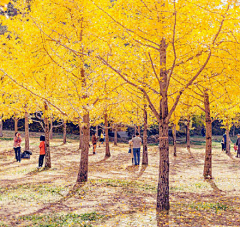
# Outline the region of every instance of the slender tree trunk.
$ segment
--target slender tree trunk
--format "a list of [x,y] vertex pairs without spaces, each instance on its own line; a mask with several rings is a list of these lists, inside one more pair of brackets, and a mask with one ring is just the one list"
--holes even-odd
[[67,125],[65,120],[64,119],[63,126],[63,144],[66,144],[67,140]]
[[173,127],[172,131],[173,137],[174,152],[174,156],[176,157],[177,155],[177,150],[176,135],[176,124],[174,124]]
[[108,126],[108,117],[107,113],[104,114],[105,124],[105,138],[106,150],[105,157],[109,157],[111,156],[110,151],[109,141]]
[[29,117],[28,112],[25,112],[25,150],[29,150]]
[[230,136],[228,124],[227,123],[226,136],[226,152],[229,156],[230,152]]
[[[45,157],[45,167],[47,168],[51,168],[51,163],[50,146],[50,140],[49,127],[49,123],[48,118],[49,117],[45,116],[44,120],[45,128],[45,144],[46,148]],[[48,110],[48,106],[46,102],[44,104],[45,110],[45,114],[47,115]]]
[[139,125],[138,127],[138,132],[140,136],[141,134],[141,129]]
[[235,125],[233,124],[232,136],[234,137],[235,135]]
[[3,124],[2,117],[0,117],[0,137],[3,137]]
[[137,129],[136,130],[136,125],[134,125],[134,135],[136,135]]
[[79,120],[79,149],[82,149],[83,147],[83,135],[81,123]]
[[187,119],[186,133],[187,145],[187,149],[189,153],[190,151],[190,116],[188,116]]
[[51,117],[50,122],[50,139],[53,139],[53,117]]
[[167,118],[168,114],[168,106],[167,85],[168,81],[166,67],[166,51],[167,47],[164,37],[161,41],[160,50],[160,63],[161,67],[160,72],[160,79],[161,77],[160,84],[160,107],[159,138],[160,159],[159,164],[159,173],[157,193],[157,205],[156,209],[159,211],[164,210],[170,210],[169,197],[169,151],[168,128],[168,122]]
[[78,174],[77,181],[78,183],[82,182],[86,182],[88,179],[88,163],[89,145],[90,131],[89,116],[89,112],[87,112],[83,117],[83,126],[81,131],[83,132],[83,141],[82,145],[80,162],[80,166]]
[[205,156],[204,171],[203,175],[205,179],[210,178],[212,178],[212,122],[210,113],[210,109],[209,96],[207,92],[207,90],[204,94],[204,101],[205,113],[206,131],[206,147]]
[[98,131],[98,125],[96,125],[96,135],[99,136],[98,133],[99,129]]
[[117,128],[117,124],[115,124],[114,127],[114,145],[117,146],[117,134],[118,132]]
[[147,133],[148,123],[147,119],[148,121],[147,114],[147,107],[145,103],[144,107],[143,116],[144,120],[144,124],[143,139],[143,148],[142,161],[142,165],[148,165],[148,154],[147,139]]
[[18,123],[19,119],[15,117],[14,120],[14,126],[15,134],[18,130]]

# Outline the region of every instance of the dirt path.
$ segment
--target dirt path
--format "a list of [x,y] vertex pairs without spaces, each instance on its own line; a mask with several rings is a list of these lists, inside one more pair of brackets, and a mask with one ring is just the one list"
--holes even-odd
[[[178,155],[175,159],[170,148],[171,157],[170,162],[170,191],[171,209],[168,215],[164,214],[157,214],[155,210],[156,192],[158,177],[158,168],[159,156],[157,147],[149,147],[149,166],[132,166],[127,146],[121,144],[117,147],[111,146],[111,157],[104,160],[104,147],[97,148],[97,155],[89,155],[89,182],[82,185],[75,185],[79,166],[80,154],[78,150],[78,144],[74,142],[60,146],[60,142],[55,141],[51,149],[52,159],[52,170],[37,170],[38,152],[37,145],[32,146],[33,154],[30,160],[24,160],[19,164],[14,161],[14,155],[6,150],[1,149],[0,158],[0,226],[113,226],[240,226],[240,159],[228,156],[220,151],[220,147],[213,148],[213,180],[204,181],[202,175],[203,171],[204,151],[200,146],[195,146],[192,150],[192,157],[183,146],[178,149]],[[3,140],[0,145],[3,146]]]

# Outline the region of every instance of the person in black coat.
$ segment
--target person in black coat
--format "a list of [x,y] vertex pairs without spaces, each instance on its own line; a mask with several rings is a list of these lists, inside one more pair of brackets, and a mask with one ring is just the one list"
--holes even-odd
[[237,157],[236,155],[237,158],[240,157],[240,134],[238,134],[237,137],[236,146],[237,144]]

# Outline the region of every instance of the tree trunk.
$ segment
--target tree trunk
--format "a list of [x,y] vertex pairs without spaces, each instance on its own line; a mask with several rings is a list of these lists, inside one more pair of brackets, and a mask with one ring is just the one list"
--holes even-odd
[[83,136],[81,153],[80,164],[77,180],[78,183],[82,182],[86,182],[88,179],[88,161],[89,145],[90,131],[89,116],[89,112],[87,112],[83,117],[83,126],[81,131],[83,132]]
[[109,157],[111,156],[110,152],[109,141],[108,126],[108,117],[107,113],[104,114],[105,126],[105,140],[106,150],[105,157]]
[[0,137],[3,137],[3,126],[2,117],[0,117]]
[[207,92],[205,92],[204,95],[204,101],[205,113],[206,131],[206,147],[205,156],[204,171],[203,175],[205,179],[210,178],[211,180],[212,176],[212,122],[210,113],[210,109],[209,96]]
[[187,149],[189,153],[190,151],[190,116],[188,116],[187,119],[186,133],[187,145]]
[[136,130],[136,125],[134,125],[134,135],[136,135],[137,129]]
[[28,116],[29,116],[27,111],[26,113],[25,111],[25,150],[29,150],[29,120]]
[[83,136],[81,123],[79,120],[79,149],[82,149],[83,147]]
[[229,156],[230,154],[230,141],[229,128],[227,123],[226,136],[226,152]]
[[53,119],[51,116],[50,123],[50,138],[52,141],[53,137]]
[[168,122],[167,118],[168,114],[168,103],[167,88],[168,80],[166,68],[166,51],[167,47],[164,37],[161,41],[160,50],[160,63],[161,67],[160,72],[160,98],[159,131],[159,146],[160,154],[159,169],[159,173],[157,193],[157,205],[156,209],[159,211],[166,210],[170,210],[169,197],[169,151],[168,128]]
[[141,134],[141,130],[140,126],[138,126],[138,131],[140,137]]
[[178,156],[177,155],[176,151],[177,152],[176,135],[176,124],[174,124],[173,127],[172,131],[173,137],[174,152],[174,157]]
[[115,124],[114,127],[114,145],[117,146],[117,134],[118,132],[117,128],[117,124]]
[[148,126],[147,111],[146,107],[147,109],[146,103],[144,106],[143,116],[144,120],[144,124],[143,139],[143,148],[142,161],[142,165],[148,165],[148,154],[147,139],[147,130]]
[[15,117],[14,120],[14,127],[15,133],[18,132],[18,123],[19,119]]
[[98,129],[98,125],[96,125],[96,135],[99,136],[98,132],[99,130]]
[[46,102],[44,103],[45,113],[44,121],[45,127],[45,145],[46,149],[45,154],[45,167],[47,168],[51,168],[51,163],[50,146],[49,129],[49,123],[47,114],[48,110],[48,106]]
[[66,144],[67,140],[67,125],[65,120],[64,119],[63,126],[63,144]]

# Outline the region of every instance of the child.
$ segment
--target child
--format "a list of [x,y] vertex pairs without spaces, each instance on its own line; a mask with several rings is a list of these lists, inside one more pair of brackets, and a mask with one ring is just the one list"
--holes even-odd
[[41,168],[43,164],[45,153],[45,136],[43,135],[40,136],[40,141],[41,141],[39,146],[40,150],[39,160],[39,164],[38,168]]

